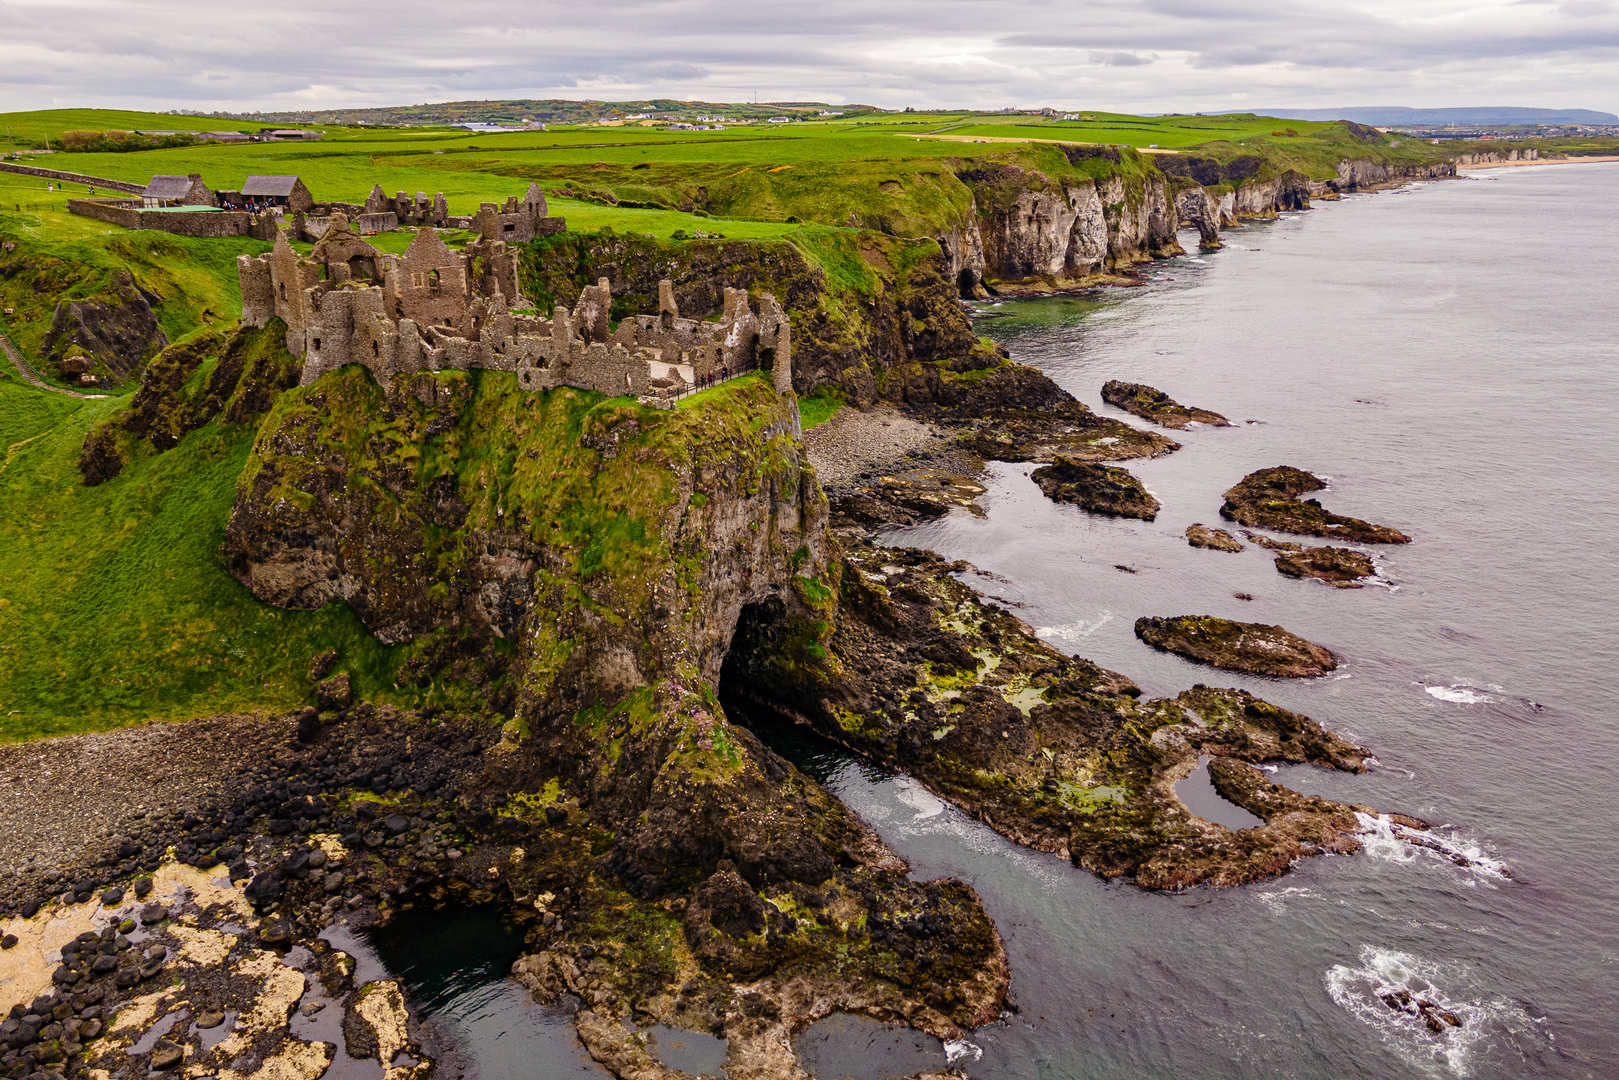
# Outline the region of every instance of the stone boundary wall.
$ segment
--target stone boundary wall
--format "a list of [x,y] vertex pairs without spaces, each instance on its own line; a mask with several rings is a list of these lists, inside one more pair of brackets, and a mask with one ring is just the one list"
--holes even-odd
[[0,171],[83,184],[87,186],[101,187],[138,195],[145,191],[145,186],[75,173],[14,164],[7,162],[0,162]]
[[249,213],[232,211],[183,213],[140,209],[129,205],[130,200],[71,199],[68,203],[69,212],[128,228],[160,231],[189,237],[214,238],[233,236],[250,236],[258,239],[273,240],[276,228],[273,218],[263,214],[259,220]]
[[111,200],[69,199],[67,206],[70,213],[97,219],[131,229],[141,228],[140,222],[141,214],[139,209],[129,205],[127,200]]

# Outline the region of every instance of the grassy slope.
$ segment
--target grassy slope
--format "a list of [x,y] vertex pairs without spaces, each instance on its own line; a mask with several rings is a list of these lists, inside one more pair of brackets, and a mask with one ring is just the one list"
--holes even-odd
[[308,693],[307,666],[310,655],[334,646],[352,659],[356,677],[374,693],[392,686],[393,652],[376,643],[343,604],[317,612],[280,611],[258,602],[226,573],[218,555],[238,473],[251,448],[252,429],[211,424],[187,436],[175,450],[135,461],[118,477],[96,488],[82,487],[76,466],[84,434],[120,406],[116,401],[82,402],[27,387],[12,378],[0,380],[0,443],[9,448],[0,483],[0,737],[8,740],[224,711],[287,708],[302,703]]
[[[13,310],[4,320],[7,332],[27,357],[37,358],[59,302],[93,297],[102,289],[113,271],[127,268],[140,288],[161,298],[153,307],[161,327],[171,342],[177,342],[204,324],[232,322],[240,317],[241,307],[235,259],[238,254],[256,254],[269,250],[270,244],[245,238],[197,239],[146,231],[131,231],[65,212],[65,195],[6,183],[19,178],[0,176],[0,240],[17,244],[15,251],[0,255],[0,268],[23,267],[7,276],[0,275],[0,305]],[[26,197],[37,197],[40,210],[18,212],[10,208]],[[47,379],[56,376],[50,365],[34,364]]]

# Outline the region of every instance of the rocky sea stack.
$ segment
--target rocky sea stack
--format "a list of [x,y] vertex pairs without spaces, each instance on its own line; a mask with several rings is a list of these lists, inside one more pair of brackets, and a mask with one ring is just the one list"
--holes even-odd
[[1351,549],[1324,546],[1305,549],[1301,552],[1279,554],[1275,560],[1277,570],[1288,577],[1313,578],[1339,588],[1361,588],[1365,579],[1375,576],[1376,570],[1370,555]]
[[1148,521],[1154,520],[1160,508],[1160,502],[1150,494],[1136,477],[1125,469],[1082,461],[1067,457],[1058,457],[1053,464],[1032,470],[1031,478],[1052,501],[1074,503],[1091,513],[1109,516],[1137,518]]
[[1406,544],[1411,538],[1396,529],[1329,512],[1315,499],[1300,500],[1298,496],[1311,492],[1325,490],[1327,484],[1314,474],[1289,466],[1279,466],[1250,473],[1237,485],[1227,491],[1220,512],[1223,518],[1252,527],[1366,543]]
[[1102,396],[1108,403],[1165,427],[1183,430],[1193,423],[1222,427],[1233,426],[1223,415],[1207,410],[1181,405],[1162,391],[1146,385],[1112,380],[1103,385]]
[[1136,621],[1134,631],[1139,639],[1156,649],[1174,653],[1192,661],[1228,670],[1263,676],[1294,678],[1316,677],[1336,669],[1337,661],[1328,650],[1297,636],[1278,626],[1240,622],[1208,616],[1180,616],[1169,618],[1143,617]]

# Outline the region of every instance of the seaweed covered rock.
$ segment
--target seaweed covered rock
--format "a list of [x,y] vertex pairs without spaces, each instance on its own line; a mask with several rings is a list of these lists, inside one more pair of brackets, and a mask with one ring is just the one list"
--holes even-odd
[[1326,489],[1326,483],[1310,472],[1287,466],[1259,470],[1249,474],[1237,485],[1226,492],[1220,512],[1222,517],[1251,527],[1365,543],[1406,544],[1411,538],[1395,529],[1328,512],[1315,499],[1299,500],[1300,495]]
[[1247,623],[1207,616],[1180,616],[1170,618],[1142,617],[1135,622],[1134,632],[1139,639],[1156,649],[1174,653],[1194,662],[1248,674],[1293,678],[1318,676],[1336,669],[1337,661],[1329,651],[1274,625]]
[[1233,425],[1222,415],[1208,410],[1180,405],[1161,390],[1142,384],[1112,380],[1103,385],[1102,396],[1106,402],[1165,427],[1181,430],[1193,423],[1222,427]]
[[837,627],[829,644],[838,672],[816,688],[786,677],[768,662],[768,635],[739,635],[720,687],[729,714],[756,725],[807,721],[817,732],[872,759],[909,773],[932,791],[1020,844],[1061,855],[1106,877],[1126,876],[1149,888],[1175,888],[1205,882],[1227,886],[1276,874],[1301,855],[1355,848],[1353,808],[1325,801],[1247,831],[1237,843],[1230,831],[1192,816],[1174,796],[1173,785],[1205,752],[1247,761],[1306,761],[1346,771],[1362,771],[1367,753],[1313,721],[1240,691],[1198,687],[1171,699],[1146,700],[1130,679],[1054,649],[1015,616],[978,596],[962,578],[976,573],[971,566],[916,549],[879,548],[849,537],[841,581]]
[[963,424],[962,443],[986,459],[1014,462],[1052,462],[1060,455],[1080,461],[1114,461],[1157,457],[1179,450],[1180,444],[1156,432],[1147,432],[1094,412],[1053,385],[1060,397],[1047,404],[997,404],[993,397],[980,396],[977,386],[964,404],[946,418]]
[[1243,530],[1243,535],[1250,541],[1267,550],[1281,552],[1300,552],[1304,550],[1303,545],[1287,541],[1278,540],[1268,536],[1248,530]]
[[1361,588],[1365,579],[1375,576],[1376,571],[1371,555],[1351,549],[1323,546],[1310,548],[1297,552],[1279,554],[1275,560],[1276,569],[1284,575],[1299,578],[1313,578],[1338,588]]
[[1206,526],[1200,523],[1194,523],[1185,530],[1185,536],[1190,546],[1230,552],[1242,552],[1245,546],[1227,531]]
[[1147,491],[1136,477],[1125,469],[1058,456],[1053,464],[1032,470],[1031,478],[1052,501],[1074,503],[1091,513],[1109,516],[1137,518],[1148,521],[1154,520],[1161,504]]

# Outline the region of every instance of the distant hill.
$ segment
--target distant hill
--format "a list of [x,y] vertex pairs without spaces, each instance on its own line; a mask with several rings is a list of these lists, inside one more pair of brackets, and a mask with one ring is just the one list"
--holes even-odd
[[716,115],[732,118],[758,118],[780,113],[816,113],[824,109],[863,111],[870,106],[832,106],[817,102],[716,103],[662,99],[611,102],[592,100],[541,99],[498,99],[382,107],[239,114],[243,117],[271,123],[293,123],[364,124],[413,126],[476,123],[524,123],[574,124],[616,119],[635,114],[684,115]]
[[1413,125],[1439,126],[1444,125],[1474,125],[1619,124],[1619,117],[1612,113],[1581,109],[1552,109],[1517,107],[1475,107],[1423,109],[1383,106],[1379,107],[1350,107],[1331,109],[1272,109],[1240,110],[1278,118],[1317,121],[1346,120],[1377,126]]

